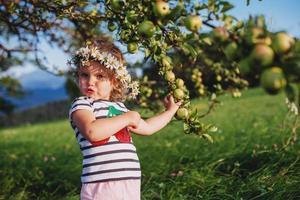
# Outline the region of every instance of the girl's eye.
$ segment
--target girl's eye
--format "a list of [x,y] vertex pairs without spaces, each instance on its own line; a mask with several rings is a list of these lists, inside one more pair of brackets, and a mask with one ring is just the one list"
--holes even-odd
[[95,78],[99,79],[103,79],[105,77],[103,75],[99,74],[95,76],[97,77]]
[[78,75],[83,78],[87,78],[89,76],[87,75],[89,74],[82,72]]
[[84,79],[89,77],[89,75],[88,74],[84,72],[80,72],[79,74],[79,78],[84,78]]

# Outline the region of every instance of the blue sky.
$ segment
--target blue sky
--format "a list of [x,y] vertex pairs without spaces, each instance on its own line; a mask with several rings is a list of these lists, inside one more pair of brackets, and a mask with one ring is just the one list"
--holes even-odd
[[[258,15],[262,14],[265,15],[266,20],[269,30],[274,31],[286,31],[293,36],[300,38],[300,14],[299,10],[300,6],[300,0],[264,0],[260,1],[256,0],[251,0],[249,7],[246,4],[246,0],[229,0],[236,7],[230,11],[230,14],[240,19],[246,20],[249,15]],[[17,67],[10,72],[22,82],[25,88],[31,88],[29,89],[40,88],[56,88],[61,87],[64,82],[64,79],[60,77],[56,77],[52,75],[37,69],[35,67],[28,65],[20,67]],[[66,61],[70,58],[60,50],[56,48],[51,48],[46,44],[41,44],[44,50],[45,55],[48,59],[50,65],[54,65],[62,69],[67,69]],[[142,54],[138,54],[141,56],[131,55],[125,55],[127,61],[131,62],[142,56]]]
[[246,5],[246,0],[230,0],[231,3],[236,6],[232,11],[231,10],[232,15],[236,16],[241,19],[246,19],[250,14],[252,15],[257,14],[255,15],[263,14],[265,15],[269,30],[274,31],[279,31],[284,30],[291,34],[292,36],[300,38],[300,14],[299,10],[300,6],[300,0],[264,0],[260,1],[256,0],[251,0],[249,6]]

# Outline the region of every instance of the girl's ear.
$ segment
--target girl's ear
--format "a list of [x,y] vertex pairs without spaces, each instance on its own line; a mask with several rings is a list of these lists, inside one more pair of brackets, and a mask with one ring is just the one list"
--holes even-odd
[[115,90],[117,85],[117,81],[115,77],[112,77],[111,82],[110,80],[113,90]]
[[110,93],[110,99],[112,99],[112,97],[116,90],[116,82],[115,78],[112,77],[110,80],[111,88],[112,86]]

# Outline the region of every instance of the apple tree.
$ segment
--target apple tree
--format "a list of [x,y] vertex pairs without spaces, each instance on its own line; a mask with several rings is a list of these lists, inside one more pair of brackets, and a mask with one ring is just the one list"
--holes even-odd
[[[211,1],[206,3],[185,1],[152,1],[146,2],[133,1],[129,3],[125,1],[107,1],[105,5],[106,9],[106,15],[110,17],[107,28],[118,33],[118,39],[128,47],[128,52],[136,54],[137,48],[145,53],[145,61],[151,60],[155,64],[144,70],[148,76],[143,79],[141,91],[141,105],[147,106],[150,97],[157,98],[159,94],[164,94],[161,90],[167,88],[176,99],[185,101],[183,105],[178,111],[177,118],[183,120],[186,133],[195,133],[210,140],[208,132],[214,130],[213,126],[202,124],[200,119],[208,113],[217,102],[216,96],[228,91],[235,97],[241,96],[241,90],[247,87],[260,84],[269,94],[276,94],[284,89],[288,92],[288,97],[294,102],[296,93],[292,89],[291,83],[299,83],[299,75],[295,75],[292,71],[297,69],[298,56],[294,38],[283,32],[275,33],[268,31],[263,16],[251,17],[245,23],[226,13],[234,7],[227,1]],[[190,109],[190,93],[194,96],[205,96],[211,99],[211,105],[206,113],[198,113]],[[161,82],[158,76],[153,81],[153,73],[159,74],[165,80]],[[114,30],[110,26],[119,27]],[[208,31],[204,31],[204,26],[208,28]],[[293,67],[286,66],[291,64]]]
[[[57,45],[66,51],[71,53],[79,46],[101,35],[104,31],[109,31],[113,38],[128,48],[126,52],[134,54],[139,51],[144,53],[143,65],[139,66],[143,69],[144,76],[141,80],[141,94],[138,100],[142,106],[147,106],[167,93],[173,94],[177,101],[183,101],[182,107],[178,111],[176,117],[184,122],[185,133],[193,133],[212,141],[209,133],[217,130],[213,125],[201,123],[201,119],[213,110],[214,106],[218,103],[217,96],[230,91],[233,97],[240,97],[242,89],[252,86],[262,85],[269,94],[276,94],[282,90],[286,91],[289,99],[296,102],[299,88],[299,41],[284,32],[272,33],[267,28],[263,16],[249,17],[248,21],[242,21],[227,13],[234,7],[231,3],[225,0],[192,1],[188,0],[170,1],[106,0],[54,1],[49,2],[13,0],[1,3],[1,24],[4,28],[2,32],[9,38],[14,38],[20,41],[18,52],[33,52],[29,58],[42,68],[47,70],[39,54],[38,42],[41,37],[45,38],[49,43]],[[211,101],[208,109],[203,113],[191,109],[190,100],[194,97],[206,97]],[[4,45],[0,45],[1,50],[6,53],[2,60],[20,57]]]

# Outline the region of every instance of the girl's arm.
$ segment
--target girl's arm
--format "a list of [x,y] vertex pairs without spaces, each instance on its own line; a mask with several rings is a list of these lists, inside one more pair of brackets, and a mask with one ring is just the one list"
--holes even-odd
[[111,118],[100,119],[96,119],[94,115],[91,111],[85,110],[76,110],[72,115],[72,119],[73,121],[76,125],[85,138],[91,142],[102,140],[111,136],[123,128],[127,126],[132,127],[136,127],[140,120],[140,116],[139,113],[132,111],[127,112],[121,115],[116,116]]
[[172,118],[175,114],[181,104],[181,102],[179,102],[175,103],[173,98],[174,97],[170,96],[165,99],[165,103],[166,111],[163,112],[157,115],[146,120],[141,119],[139,122],[138,126],[136,128],[130,127],[129,126],[129,130],[135,133],[142,135],[151,135],[164,127],[170,122]]

